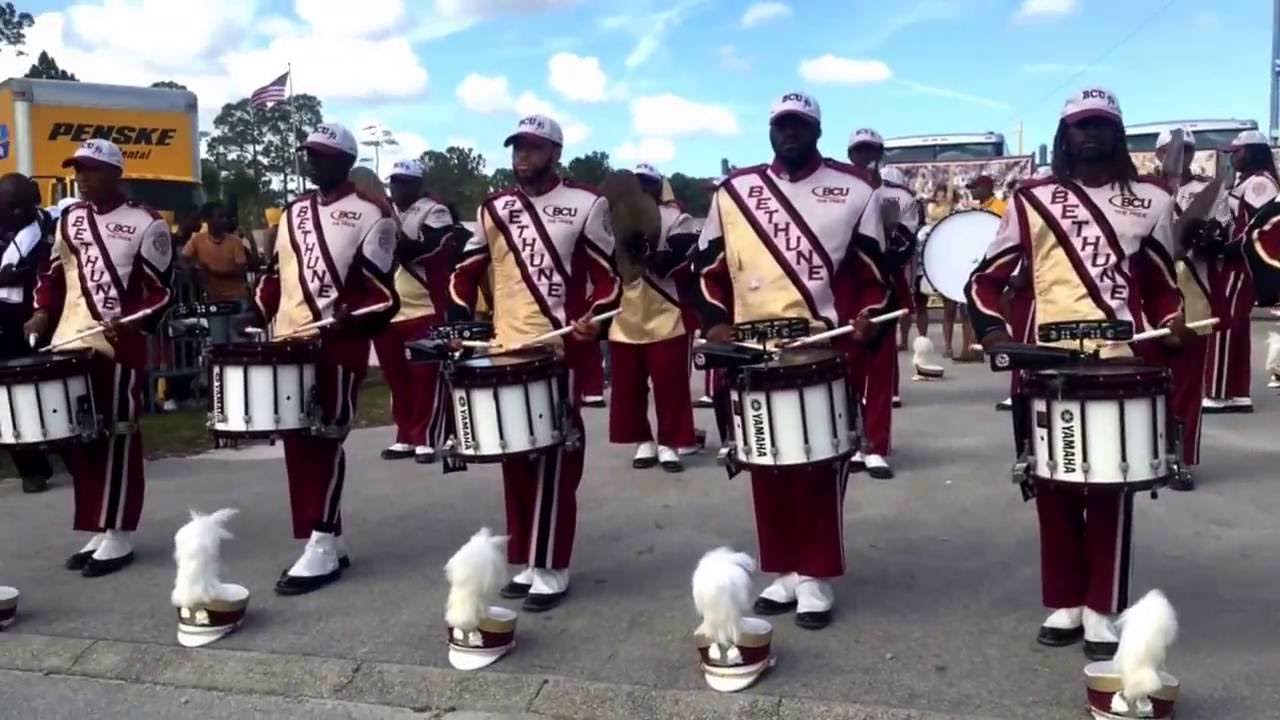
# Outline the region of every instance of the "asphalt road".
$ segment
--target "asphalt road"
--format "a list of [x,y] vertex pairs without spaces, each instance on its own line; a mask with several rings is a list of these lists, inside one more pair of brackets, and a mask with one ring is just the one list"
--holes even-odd
[[[845,509],[849,574],[837,584],[838,616],[824,633],[803,632],[783,617],[774,636],[779,665],[752,691],[763,695],[1024,720],[1082,717],[1081,649],[1046,650],[1033,641],[1041,619],[1035,515],[1008,480],[1009,418],[992,410],[1008,381],[977,366],[948,365],[945,382],[903,384],[905,407],[895,416],[895,481],[853,480]],[[70,487],[26,497],[13,481],[0,483],[0,581],[23,589],[21,616],[8,634],[173,645],[171,537],[189,509],[241,508],[224,553],[225,580],[248,585],[254,594],[248,623],[216,648],[411,666],[445,667],[442,564],[480,525],[503,526],[498,468],[474,466],[470,473],[443,477],[438,468],[377,459],[390,433],[371,429],[350,437],[345,517],[355,565],[340,583],[302,598],[276,598],[270,585],[301,549],[289,536],[283,467],[273,447],[153,462],[137,562],[124,573],[90,581],[60,569],[63,558],[84,541],[70,533]],[[694,459],[683,475],[630,469],[631,449],[606,445],[607,411],[587,410],[589,446],[571,599],[553,613],[520,617],[519,649],[486,672],[498,677],[551,676],[569,683],[612,683],[664,691],[704,691],[689,634],[697,623],[689,595],[689,576],[702,552],[722,544],[754,551],[749,489],[744,480],[728,480],[709,456]],[[1273,432],[1280,403],[1258,373],[1255,414],[1208,418],[1197,492],[1139,499],[1136,519],[1134,592],[1161,587],[1180,611],[1183,631],[1168,666],[1184,680],[1179,718],[1280,718],[1280,522],[1280,451]],[[31,717],[74,717],[79,687],[125,707],[135,687],[99,687],[93,680],[50,677],[38,685],[10,683],[0,675],[0,717],[7,697],[19,707],[53,709]],[[286,705],[313,717],[372,717],[326,706]],[[174,690],[167,697],[218,706],[216,699]],[[1260,367],[1266,323],[1255,324],[1255,367]],[[699,425],[712,427],[709,411],[699,411]]]

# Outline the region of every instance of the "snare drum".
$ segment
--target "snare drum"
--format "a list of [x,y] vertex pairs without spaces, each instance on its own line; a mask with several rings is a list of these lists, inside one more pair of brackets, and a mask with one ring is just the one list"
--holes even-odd
[[280,342],[276,343],[236,343],[212,346],[207,350],[210,378],[210,400],[212,405],[208,426],[215,436],[237,438],[265,438],[288,432],[312,430],[316,371],[319,346],[312,342]]
[[1082,487],[1099,485],[1128,490],[1142,490],[1166,484],[1178,467],[1170,442],[1168,397],[1170,390],[1170,373],[1164,368],[1131,364],[1092,364],[1055,368],[1031,373],[1023,390],[1030,398],[1033,426],[1033,457],[1029,463],[1032,477],[1037,481]]
[[731,399],[734,429],[734,450],[736,461],[749,468],[760,469],[810,465],[843,460],[854,451],[854,437],[843,355],[830,349],[806,349],[785,350],[775,359],[763,364],[741,368],[732,379]]
[[551,348],[539,347],[478,357],[454,363],[449,371],[456,432],[453,454],[463,461],[479,463],[496,462],[549,450],[563,444],[563,401],[560,382],[564,372],[562,363]]
[[0,446],[56,444],[84,440],[97,436],[101,430],[92,393],[90,351],[44,353],[0,361]]

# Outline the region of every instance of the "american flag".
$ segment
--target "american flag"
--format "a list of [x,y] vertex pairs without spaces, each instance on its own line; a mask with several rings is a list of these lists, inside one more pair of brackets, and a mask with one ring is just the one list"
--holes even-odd
[[255,90],[250,97],[250,104],[255,107],[267,108],[286,99],[286,87],[288,83],[290,73],[286,72],[266,85]]

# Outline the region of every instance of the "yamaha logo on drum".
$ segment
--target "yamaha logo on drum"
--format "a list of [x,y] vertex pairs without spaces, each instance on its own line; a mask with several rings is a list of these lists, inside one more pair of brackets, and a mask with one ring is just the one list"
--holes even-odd
[[1076,417],[1070,409],[1063,409],[1059,415],[1061,422],[1060,431],[1062,460],[1061,464],[1063,473],[1068,474],[1076,474],[1078,467],[1078,457],[1077,432],[1075,424]]
[[750,421],[752,432],[752,441],[755,457],[767,457],[769,453],[769,445],[765,427],[767,422],[764,411],[764,404],[760,399],[754,398],[749,401],[750,415]]
[[455,412],[460,442],[464,451],[470,452],[475,449],[475,445],[471,415],[467,395],[464,391],[454,395]]

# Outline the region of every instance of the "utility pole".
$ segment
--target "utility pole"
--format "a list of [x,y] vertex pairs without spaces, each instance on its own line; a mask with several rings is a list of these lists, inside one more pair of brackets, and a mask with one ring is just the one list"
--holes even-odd
[[1280,0],[1275,0],[1273,12],[1273,39],[1270,74],[1271,81],[1270,94],[1270,107],[1269,124],[1270,138],[1273,145],[1280,144]]

